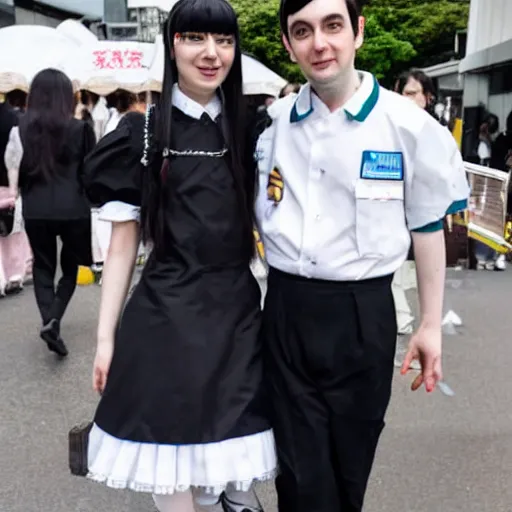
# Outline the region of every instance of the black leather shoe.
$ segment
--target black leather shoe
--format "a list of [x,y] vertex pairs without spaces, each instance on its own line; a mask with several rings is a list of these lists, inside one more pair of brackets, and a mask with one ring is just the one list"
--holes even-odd
[[224,512],[264,512],[260,505],[257,508],[247,505],[234,502],[228,499],[225,493],[224,493],[221,498],[222,507]]
[[59,331],[59,322],[55,319],[53,319],[41,328],[40,334],[41,338],[45,341],[47,345],[49,350],[58,354],[59,356],[64,357],[68,355],[68,350],[64,342],[60,336]]

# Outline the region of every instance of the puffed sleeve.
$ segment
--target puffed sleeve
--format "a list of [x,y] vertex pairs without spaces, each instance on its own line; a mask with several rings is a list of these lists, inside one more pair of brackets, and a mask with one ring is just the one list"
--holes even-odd
[[422,232],[436,231],[443,229],[443,221],[446,215],[453,214],[466,209],[470,192],[462,158],[455,140],[448,130],[433,119],[429,117],[420,131],[412,164],[412,173],[410,173],[410,182],[406,189],[406,202],[405,206],[407,223],[411,231]]
[[[119,205],[124,203],[132,212],[137,212],[141,202],[141,184],[143,168],[141,161],[144,150],[144,129],[145,119],[143,114],[133,112],[125,115],[115,130],[103,137],[85,159],[83,182],[89,200],[93,206],[101,207],[104,212],[111,211],[115,213],[116,219],[120,220]],[[117,209],[108,203],[113,203],[118,205]],[[102,214],[103,220],[115,220],[105,218]]]

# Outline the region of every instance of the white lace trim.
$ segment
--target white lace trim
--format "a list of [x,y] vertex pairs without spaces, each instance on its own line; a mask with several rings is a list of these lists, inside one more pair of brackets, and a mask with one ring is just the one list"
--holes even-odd
[[195,485],[160,486],[140,483],[135,481],[119,480],[115,480],[107,476],[89,472],[87,478],[98,483],[104,484],[110,488],[120,490],[131,490],[137,492],[165,495],[175,494],[177,492],[184,492],[190,489],[200,488],[207,494],[218,495],[222,494],[229,485],[233,490],[246,492],[249,491],[252,485],[257,482],[267,482],[275,479],[277,475],[277,469],[261,476],[248,481],[225,482],[217,484],[201,485]]
[[155,106],[151,104],[147,106],[145,115],[144,136],[144,147],[143,154],[141,162],[146,168],[149,164],[149,154],[151,143],[150,124],[151,117],[153,114]]
[[225,148],[219,151],[190,150],[180,151],[166,148],[162,151],[162,155],[165,159],[170,156],[175,156],[195,157],[197,156],[202,157],[223,158],[227,153],[229,149]]
[[194,488],[199,488],[210,494],[220,494],[229,486],[241,491],[249,490],[253,482],[270,480],[276,477],[277,462],[273,434],[271,430],[244,437],[225,440],[220,442],[189,445],[163,445],[148,443],[140,443],[116,438],[100,429],[97,425],[93,425],[89,438],[88,456],[89,470],[88,478],[116,489],[125,489],[156,494],[171,494]]

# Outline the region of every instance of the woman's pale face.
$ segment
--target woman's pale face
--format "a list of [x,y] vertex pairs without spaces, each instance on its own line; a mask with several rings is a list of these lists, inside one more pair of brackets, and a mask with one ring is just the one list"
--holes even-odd
[[428,99],[425,94],[423,88],[422,84],[417,80],[411,77],[410,77],[402,92],[402,95],[407,97],[416,103],[421,109],[426,109],[428,104]]
[[226,78],[234,62],[236,42],[234,36],[226,35],[188,32],[190,33],[176,34],[174,41],[174,56],[178,72],[178,82],[181,90],[194,100],[204,104],[208,102]]

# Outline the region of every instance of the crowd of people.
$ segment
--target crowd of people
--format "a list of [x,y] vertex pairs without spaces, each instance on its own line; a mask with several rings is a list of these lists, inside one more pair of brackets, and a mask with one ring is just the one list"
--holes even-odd
[[[102,264],[102,281],[92,382],[100,401],[88,430],[87,477],[110,487],[151,493],[159,512],[186,512],[221,502],[224,512],[262,512],[251,484],[275,478],[281,512],[360,512],[390,397],[397,333],[412,335],[400,365],[402,374],[418,370],[411,389],[432,392],[442,379],[441,330],[445,259],[443,223],[446,216],[466,209],[469,192],[462,159],[453,136],[432,114],[434,91],[429,78],[415,69],[398,78],[394,93],[380,86],[373,74],[355,69],[355,54],[363,43],[364,21],[358,0],[281,0],[279,23],[286,49],[308,80],[302,86],[291,84],[249,117],[244,101],[239,27],[236,15],[227,0],[178,0],[164,25],[165,72],[158,102],[119,90],[105,99],[84,90],[77,98],[68,77],[54,69],[43,70],[34,78],[22,116],[5,104],[0,111],[3,202],[2,215],[19,215],[15,229],[0,241],[4,275],[11,243],[22,250],[23,270],[8,271],[5,281],[18,289],[30,268],[41,318],[40,335],[50,350],[63,357],[69,353],[60,331],[64,313],[73,295],[79,266]],[[263,239],[268,275],[264,308],[251,264],[255,256],[254,226]],[[420,310],[415,327],[404,293],[408,280],[418,287]],[[142,243],[150,251],[139,280],[130,294],[133,270]],[[97,257],[93,240],[99,225],[109,226]],[[62,275],[55,284],[59,238]],[[91,207],[97,212],[97,227],[91,219]]]

